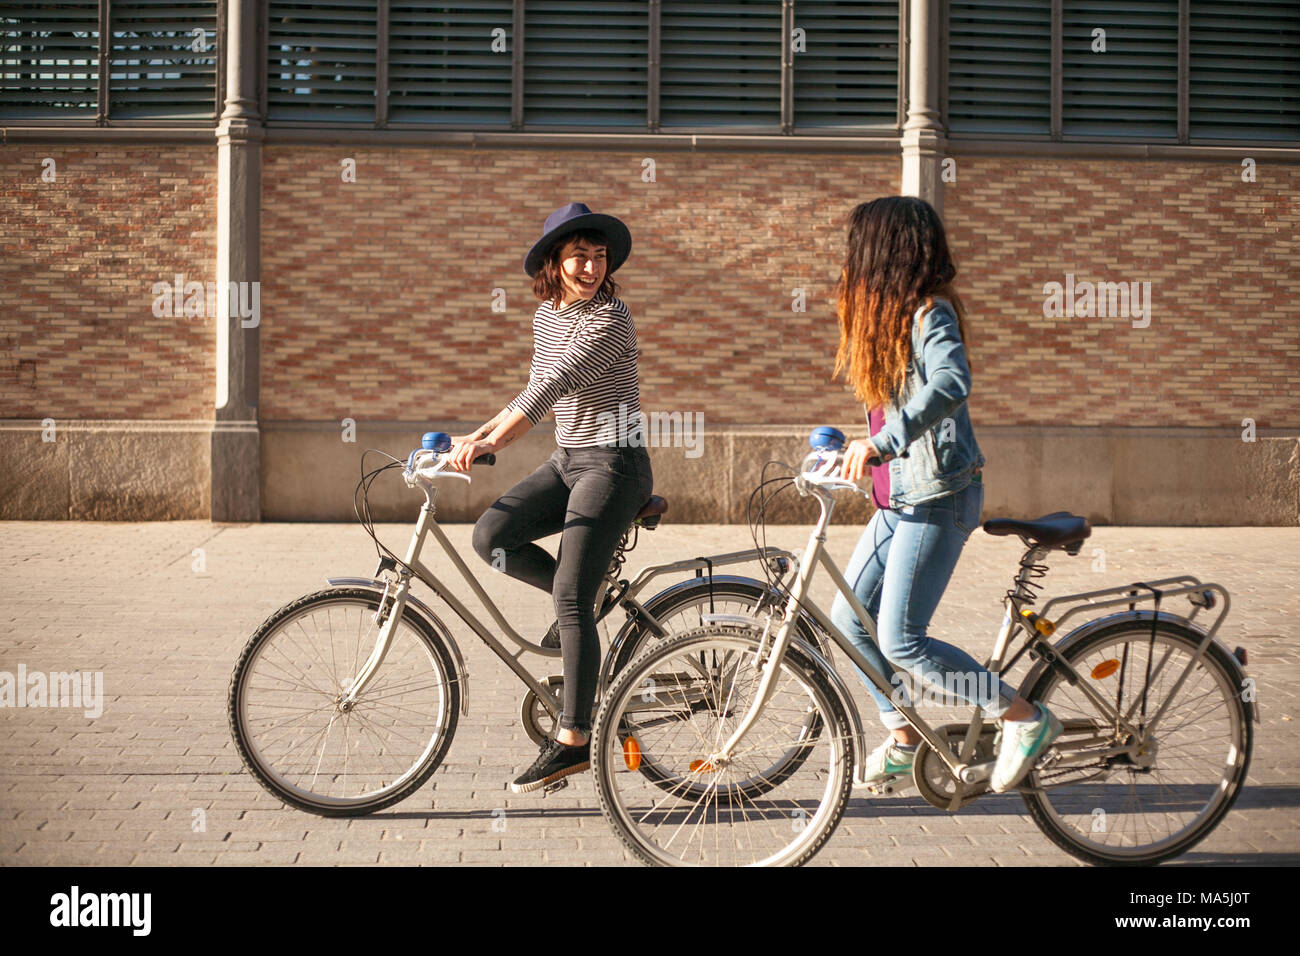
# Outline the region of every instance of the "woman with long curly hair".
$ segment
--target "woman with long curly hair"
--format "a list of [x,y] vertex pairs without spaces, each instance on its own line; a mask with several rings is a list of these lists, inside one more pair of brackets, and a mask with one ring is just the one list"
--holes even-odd
[[[837,594],[831,620],[884,675],[894,673],[887,661],[925,681],[948,687],[1001,720],[1004,733],[990,787],[999,792],[1015,787],[1062,729],[1051,712],[1022,700],[965,652],[928,636],[927,630],[966,541],[979,522],[983,502],[982,457],[967,411],[972,379],[966,348],[965,310],[953,285],[956,272],[940,217],[927,202],[913,197],[887,197],[859,205],[851,213],[846,255],[836,298],[841,333],[834,374],[845,378],[867,410],[870,437],[847,443],[842,475],[856,482],[867,473],[869,459],[883,462],[871,467],[876,510],[848,565],[846,579],[877,625],[878,647],[843,596]],[[893,705],[908,698],[900,685],[888,698],[867,681],[890,736],[870,755],[864,775],[866,783],[910,777],[919,735]]]

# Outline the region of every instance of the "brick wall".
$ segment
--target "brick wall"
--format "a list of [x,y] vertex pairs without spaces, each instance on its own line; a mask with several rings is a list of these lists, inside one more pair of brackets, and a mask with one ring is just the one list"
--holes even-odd
[[[625,219],[633,235],[633,255],[617,275],[638,329],[643,409],[703,411],[709,424],[843,420],[861,413],[841,386],[827,384],[838,332],[829,306],[844,241],[844,216],[862,199],[898,190],[896,157],[665,153],[656,157],[655,183],[643,182],[643,154],[566,151],[362,150],[273,147],[266,149],[264,169],[261,418],[266,419],[395,419],[430,422],[485,419],[512,398],[526,381],[535,300],[521,262],[550,211],[573,199]],[[340,159],[356,159],[357,182],[342,183]],[[507,313],[492,313],[492,289],[506,289]],[[806,312],[792,311],[796,288],[805,289]]]
[[[655,474],[683,520],[741,520],[760,465],[776,449],[798,449],[805,424],[860,421],[860,407],[829,376],[837,334],[830,298],[842,253],[845,216],[858,201],[897,191],[897,156],[668,152],[656,157],[656,182],[642,181],[643,155],[562,150],[358,149],[273,146],[264,151],[261,320],[262,493],[269,517],[341,517],[355,480],[356,452],[327,423],[347,418],[410,443],[421,426],[484,419],[525,384],[534,300],[520,264],[548,212],[574,198],[626,219],[634,236],[633,257],[619,274],[641,336],[643,405],[649,411],[701,411],[730,452],[697,461],[662,455]],[[956,182],[947,185],[945,208],[968,307],[977,390],[971,407],[990,461],[991,508],[1028,512],[1068,508],[1122,523],[1295,523],[1298,494],[1294,432],[1300,425],[1300,317],[1291,297],[1299,287],[1300,167],[1262,164],[1250,184],[1232,161],[1145,162],[961,157]],[[0,517],[175,518],[207,514],[208,432],[193,421],[211,419],[215,367],[213,318],[153,316],[154,282],[212,281],[215,260],[216,154],[210,147],[0,148],[0,281],[7,296],[0,336]],[[1150,282],[1154,313],[1147,329],[1122,316],[1044,317],[1043,286],[1069,274],[1079,281]],[[34,458],[38,420],[127,419],[118,439],[92,423],[65,429]],[[1284,432],[1248,446],[1237,439],[1242,418]],[[357,182],[340,181],[342,158],[356,159]],[[56,183],[39,178],[47,155],[58,163]],[[506,290],[507,312],[491,311],[496,287]],[[791,311],[794,290],[803,289],[807,311]],[[454,516],[472,516],[483,503],[466,501]],[[164,430],[129,423],[140,418],[168,422]],[[1079,468],[1054,468],[1073,455]]]
[[[649,410],[701,410],[714,425],[854,420],[860,412],[843,389],[827,381],[837,333],[830,303],[844,238],[843,217],[858,201],[897,191],[893,157],[667,153],[656,158],[656,183],[643,182],[640,154],[557,151],[357,150],[268,148],[264,184],[262,417],[268,419],[375,419],[437,422],[487,417],[523,386],[534,302],[519,264],[548,211],[573,198],[626,219],[634,236],[634,254],[619,275],[639,329],[643,404]],[[1297,166],[1265,166],[1249,185],[1231,163],[959,158],[957,182],[947,185],[946,211],[971,321],[971,353],[977,369],[976,420],[986,424],[1223,426],[1253,417],[1260,428],[1300,426],[1293,388],[1300,375],[1295,291],[1300,259]],[[1144,330],[1125,317],[1045,318],[1043,286],[1068,274],[1080,281],[1150,282],[1153,318]],[[357,183],[341,182],[340,159],[356,159]],[[508,312],[491,312],[493,288],[506,289]],[[791,311],[795,288],[805,289],[807,312]]]
[[[209,282],[214,278],[217,188],[215,151],[211,147],[79,148],[50,146],[0,148],[0,283],[6,301],[0,323],[0,418],[183,419],[210,418],[214,391],[214,322],[210,318],[154,317],[152,285],[183,273],[187,281]],[[44,158],[55,159],[55,182],[41,181]]]
[[[1237,426],[1248,416],[1260,427],[1300,427],[1300,303],[1300,166],[1263,164],[1256,169],[1257,182],[1244,184],[1239,160],[1184,162],[958,158],[956,182],[945,186],[945,215],[959,268],[958,286],[969,309],[976,391],[971,407],[977,423],[1005,425]],[[1068,272],[1078,281],[1149,281],[1153,306],[1150,326],[1140,330],[1126,317],[1044,317],[1044,283],[1065,283]]]

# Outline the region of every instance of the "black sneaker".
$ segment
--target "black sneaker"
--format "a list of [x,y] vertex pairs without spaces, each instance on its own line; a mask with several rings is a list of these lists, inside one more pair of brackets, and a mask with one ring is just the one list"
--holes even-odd
[[540,643],[543,648],[554,649],[562,648],[558,629],[558,621],[552,623],[546,634],[545,634]]
[[539,755],[531,767],[511,784],[512,792],[525,793],[544,787],[566,776],[590,769],[590,740],[579,746],[568,746],[548,737],[542,744]]

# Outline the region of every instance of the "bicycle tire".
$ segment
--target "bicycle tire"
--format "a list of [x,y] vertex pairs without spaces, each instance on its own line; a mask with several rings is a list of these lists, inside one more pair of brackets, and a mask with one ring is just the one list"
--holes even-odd
[[[1090,777],[1071,783],[1054,783],[1049,771],[1032,770],[1026,781],[1031,788],[1021,793],[1033,821],[1054,844],[1076,858],[1101,866],[1149,865],[1180,855],[1206,837],[1232,807],[1245,781],[1253,747],[1251,712],[1237,685],[1238,670],[1221,646],[1212,641],[1180,692],[1176,703],[1199,700],[1199,710],[1178,722],[1173,706],[1157,726],[1150,770],[1126,758],[1111,761],[1106,780],[1118,773],[1129,776],[1127,803],[1116,804],[1118,795],[1089,785]],[[1125,670],[1140,677],[1148,658],[1158,661],[1165,652],[1151,648],[1152,628],[1149,620],[1120,621],[1086,637],[1065,652],[1065,658],[1084,680],[1110,681],[1112,674],[1096,677],[1110,661],[1120,661],[1113,651],[1129,644]],[[1125,824],[1125,805],[1139,808],[1141,799],[1164,800],[1150,814],[1165,819],[1182,812],[1167,805],[1185,792],[1189,804],[1204,798],[1208,801],[1189,822],[1174,833],[1146,844],[1140,841],[1136,819],[1130,830]],[[1185,625],[1163,620],[1156,625],[1155,641],[1169,650],[1168,670],[1160,672],[1160,685],[1148,691],[1148,712],[1153,713],[1164,700],[1150,697],[1167,688],[1183,669],[1174,658],[1184,654],[1188,660],[1205,636]],[[1202,762],[1207,776],[1221,758],[1222,773],[1217,779],[1190,783],[1158,780],[1152,794],[1138,795],[1137,779],[1164,768],[1173,773],[1178,761],[1190,763],[1201,740],[1220,727],[1229,739],[1210,743]],[[1025,695],[1027,700],[1042,703],[1064,720],[1085,707],[1067,701],[1069,684],[1059,670],[1047,668]],[[1093,704],[1075,690],[1091,713],[1075,718],[1102,724]],[[1112,846],[1106,843],[1116,831],[1129,842]],[[1121,825],[1115,829],[1108,822],[1120,813]]]
[[[670,848],[674,834],[660,847],[655,832],[662,823],[682,829],[698,811],[697,829],[711,820],[717,827],[712,838],[699,839],[696,864],[711,865],[740,861],[746,849],[753,852],[744,865],[801,865],[811,859],[832,835],[848,802],[852,784],[853,748],[848,716],[820,666],[793,644],[788,647],[776,684],[776,694],[760,717],[794,711],[798,719],[775,731],[754,727],[732,759],[743,773],[741,755],[759,753],[758,763],[771,763],[765,753],[791,748],[805,752],[778,786],[791,788],[782,799],[759,800],[719,783],[731,772],[730,766],[718,770],[686,758],[722,741],[749,706],[743,696],[760,674],[747,661],[760,644],[754,629],[716,624],[664,639],[652,645],[617,676],[598,710],[593,731],[592,764],[601,810],[626,847],[642,862],[653,865],[693,865]],[[722,682],[702,674],[696,688],[706,706],[685,703],[689,694],[679,687],[682,704],[657,708],[633,703],[646,678],[666,674],[671,667],[695,668],[695,654],[716,661],[718,650],[735,664]],[[638,760],[649,753],[662,764],[683,764],[681,778],[711,776],[711,783],[681,787],[687,806],[662,806],[675,796],[628,762],[625,740],[636,739]],[[678,754],[671,739],[647,733],[652,722],[669,728],[703,716],[705,728],[693,727],[698,739]],[[754,851],[758,838],[769,831],[779,838],[786,827],[795,838],[771,851]],[[803,729],[809,708],[817,721],[832,731],[806,743]],[[647,795],[655,802],[648,810],[632,806]],[[689,854],[693,835],[683,845]],[[796,784],[795,773],[808,767]],[[805,804],[816,802],[811,814]]]
[[[405,799],[422,786],[444,758],[456,730],[462,695],[452,657],[441,636],[407,606],[383,665],[354,707],[344,713],[337,704],[343,681],[351,679],[374,645],[379,625],[372,620],[381,596],[366,588],[330,588],[297,599],[270,615],[247,642],[234,668],[227,699],[227,713],[236,746],[246,768],[267,791],[290,806],[322,816],[358,816],[372,813]],[[304,786],[303,751],[291,740],[287,752],[273,746],[272,735],[288,727],[288,734],[308,734],[307,740],[321,739],[310,781]],[[323,611],[329,626],[329,662],[320,648],[302,657],[303,636],[289,631],[296,621],[308,642],[312,639],[302,621]],[[396,733],[391,726],[407,712],[427,707],[432,706],[418,737]],[[347,648],[347,640],[336,636],[333,623],[337,616],[352,630],[351,617],[356,616],[356,635],[349,657],[340,665],[338,651]],[[341,724],[342,752],[330,748],[335,722]],[[302,713],[301,728],[291,726],[297,718],[282,719],[285,711]],[[283,686],[301,674],[304,684],[294,690]],[[415,674],[414,683],[393,683],[405,674]],[[259,671],[259,663],[272,660],[273,649],[281,657]],[[353,761],[372,761],[378,769],[371,771],[367,762],[355,767]],[[354,738],[349,732],[354,722],[358,729]],[[344,795],[330,793],[336,784]],[[321,771],[327,754],[331,764]],[[423,676],[427,664],[433,676]]]
[[[776,597],[763,583],[755,580],[728,580],[710,583],[704,580],[646,603],[647,608],[671,633],[679,633],[705,626],[702,619],[707,607],[710,612],[737,613],[755,612]],[[764,768],[752,781],[737,783],[741,796],[748,799],[756,798],[773,789],[797,771],[807,751],[794,751],[780,766]],[[665,790],[675,790],[679,784],[678,775],[662,770],[651,754],[640,765],[643,774]],[[661,638],[643,626],[638,634],[630,635],[620,649],[619,658],[628,658],[629,651],[643,652]],[[829,654],[819,644],[820,630],[815,633],[809,621],[801,615],[796,624],[796,636],[814,644],[829,661]],[[806,729],[809,738],[814,738],[823,730],[820,721],[814,716],[808,722]],[[672,627],[674,617],[686,615],[686,627],[675,631]],[[701,790],[690,790],[688,797],[701,796]],[[614,675],[621,669],[616,658]]]

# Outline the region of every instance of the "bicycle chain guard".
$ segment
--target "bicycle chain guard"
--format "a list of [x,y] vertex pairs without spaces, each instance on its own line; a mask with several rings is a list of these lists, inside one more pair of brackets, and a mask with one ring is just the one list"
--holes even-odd
[[[543,741],[553,735],[556,729],[557,720],[551,716],[538,698],[534,691],[530,689],[523,698],[520,711],[520,718],[524,731],[533,743],[540,746]],[[562,700],[563,676],[551,675],[540,681],[554,700],[558,710]]]
[[[921,796],[929,803],[939,809],[947,811],[953,810],[952,802],[956,793],[957,782],[948,766],[937,752],[923,738],[917,749],[913,770],[913,780]],[[969,763],[974,765],[995,759],[994,742],[997,731],[996,723],[990,722],[982,728],[974,757]],[[953,723],[935,728],[936,732],[947,741],[954,756],[960,755],[968,729],[967,724]],[[988,792],[988,781],[964,785],[962,804]]]

